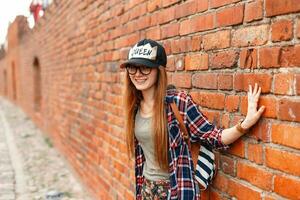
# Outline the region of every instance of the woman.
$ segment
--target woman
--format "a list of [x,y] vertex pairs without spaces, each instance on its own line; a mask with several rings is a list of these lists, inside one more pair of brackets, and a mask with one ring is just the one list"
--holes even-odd
[[241,136],[252,126],[257,122],[266,107],[262,106],[257,112],[257,103],[262,89],[255,84],[253,91],[251,86],[249,86],[248,99],[248,111],[245,119],[239,122],[236,126],[223,130],[218,128],[211,124],[201,112],[190,96],[184,92],[178,92],[174,90],[167,90],[167,77],[165,68],[167,63],[167,57],[164,49],[158,42],[148,39],[144,39],[139,42],[129,50],[128,61],[120,65],[121,68],[126,68],[126,78],[125,80],[126,122],[127,144],[130,155],[135,155],[136,199],[186,199],[190,200],[199,199],[199,193],[196,187],[194,178],[193,165],[187,144],[182,138],[178,127],[178,123],[170,106],[170,103],[175,102],[183,118],[185,125],[189,131],[191,140],[205,142],[215,149],[227,148],[227,145],[233,142]]

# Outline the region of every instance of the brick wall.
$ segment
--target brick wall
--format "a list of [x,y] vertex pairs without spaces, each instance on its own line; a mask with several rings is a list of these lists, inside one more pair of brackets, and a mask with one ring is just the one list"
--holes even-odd
[[[118,65],[126,59],[129,48],[140,39],[146,37],[161,41],[166,48],[168,56],[168,76],[170,83],[190,92],[195,100],[210,120],[225,128],[233,125],[246,114],[247,103],[246,94],[248,84],[259,83],[263,93],[259,105],[265,105],[267,109],[259,123],[245,136],[234,143],[229,151],[217,153],[219,170],[212,187],[202,195],[203,199],[229,199],[233,197],[240,199],[300,199],[300,63],[300,0],[153,0],[149,1],[139,0],[124,1],[116,0],[105,1],[95,0],[84,1],[76,0],[61,0],[53,3],[35,27],[31,30],[24,29],[24,22],[16,20],[18,34],[10,30],[15,45],[9,47],[4,58],[0,60],[0,93],[22,107],[43,130],[48,133],[84,182],[97,199],[134,199],[134,179],[133,162],[127,160],[123,124],[122,89],[124,72],[118,69]],[[15,87],[13,83],[11,61],[15,61]],[[34,84],[40,81],[39,87]],[[6,70],[6,83],[4,76]]]

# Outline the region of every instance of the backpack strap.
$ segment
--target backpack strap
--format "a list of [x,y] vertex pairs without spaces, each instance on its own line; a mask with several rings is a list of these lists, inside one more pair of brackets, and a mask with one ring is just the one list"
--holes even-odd
[[184,124],[183,120],[180,114],[176,104],[174,103],[176,102],[173,102],[170,104],[173,112],[176,118],[179,123],[179,127],[181,131],[183,139],[184,139],[187,144],[188,144],[189,148],[191,148],[191,143],[190,143],[188,131]]

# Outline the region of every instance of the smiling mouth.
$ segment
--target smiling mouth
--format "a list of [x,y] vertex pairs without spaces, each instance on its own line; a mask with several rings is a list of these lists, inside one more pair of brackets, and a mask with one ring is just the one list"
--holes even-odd
[[146,82],[147,79],[136,79],[134,80],[138,83],[142,83]]

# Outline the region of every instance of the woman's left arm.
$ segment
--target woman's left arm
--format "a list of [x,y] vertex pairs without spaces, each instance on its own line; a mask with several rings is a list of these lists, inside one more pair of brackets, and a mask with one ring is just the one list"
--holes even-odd
[[[251,127],[258,121],[265,109],[265,106],[261,106],[257,111],[257,108],[258,102],[261,91],[261,87],[259,87],[256,83],[253,90],[251,85],[249,85],[248,98],[248,108],[246,117],[242,123],[240,124],[241,128],[245,129],[249,129]],[[244,134],[238,130],[236,125],[232,127],[227,129],[223,130],[221,137],[222,143],[226,144],[227,145],[232,143]]]

